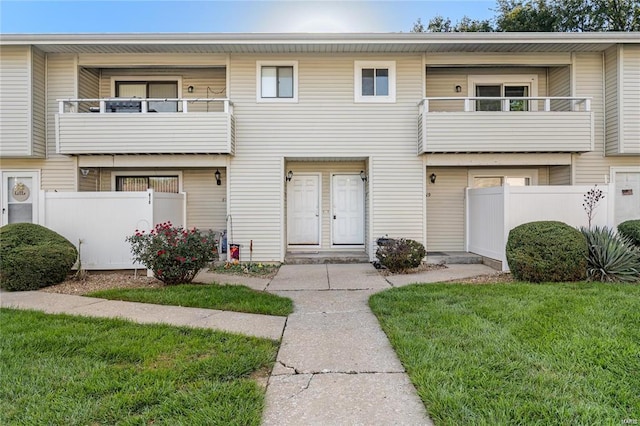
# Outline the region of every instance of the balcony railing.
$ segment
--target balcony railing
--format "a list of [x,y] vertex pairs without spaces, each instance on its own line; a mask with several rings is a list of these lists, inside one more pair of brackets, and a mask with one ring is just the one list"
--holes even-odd
[[207,98],[169,98],[165,99],[151,98],[99,98],[94,99],[58,99],[59,110],[56,116],[56,131],[57,153],[72,155],[91,154],[235,154],[235,119],[233,113],[233,104],[229,99]]
[[590,97],[431,97],[423,99],[419,104],[418,125],[418,153],[495,152],[521,153],[528,152],[585,152],[593,149],[594,139],[594,123]]

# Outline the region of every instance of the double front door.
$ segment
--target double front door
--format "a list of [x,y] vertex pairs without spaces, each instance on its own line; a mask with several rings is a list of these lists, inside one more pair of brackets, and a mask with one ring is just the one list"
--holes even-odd
[[330,244],[334,246],[347,245],[364,245],[364,183],[358,174],[332,174],[330,188],[323,199],[322,174],[295,174],[287,185],[287,232],[289,245],[321,246],[323,224],[330,227]]

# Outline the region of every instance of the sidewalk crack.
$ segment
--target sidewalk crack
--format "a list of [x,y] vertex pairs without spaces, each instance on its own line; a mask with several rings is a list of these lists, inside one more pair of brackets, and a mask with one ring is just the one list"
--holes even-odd
[[325,264],[327,280],[328,286],[328,290],[331,290],[331,284],[330,280],[328,264]]
[[295,398],[296,397],[303,393],[305,391],[309,389],[311,382],[313,379],[315,375],[316,374],[311,374],[308,381],[307,381],[306,385],[301,388],[296,394],[292,395],[291,395],[289,399]]
[[303,374],[303,373],[294,367],[287,364],[279,360],[277,362],[285,368],[288,369],[293,370],[295,375]]

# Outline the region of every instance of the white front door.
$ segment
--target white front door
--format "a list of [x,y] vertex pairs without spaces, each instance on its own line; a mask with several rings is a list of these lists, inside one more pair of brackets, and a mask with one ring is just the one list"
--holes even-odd
[[300,175],[296,174],[287,184],[287,214],[288,222],[287,227],[288,243],[291,245],[319,245],[320,241],[320,175]]
[[636,219],[640,218],[640,172],[615,172],[615,221],[616,225],[627,220]]
[[25,222],[32,223],[38,223],[39,174],[37,171],[28,171],[20,172],[13,171],[2,173],[2,189],[0,195],[2,202],[2,225]]
[[364,183],[359,175],[333,175],[332,180],[332,243],[335,245],[360,245],[364,244]]

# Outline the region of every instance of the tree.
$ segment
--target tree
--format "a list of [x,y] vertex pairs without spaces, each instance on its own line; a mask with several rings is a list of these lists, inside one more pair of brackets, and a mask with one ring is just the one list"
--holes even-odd
[[429,20],[429,24],[425,27],[420,18],[414,23],[411,32],[482,32],[490,32],[494,30],[489,20],[474,20],[466,16],[465,16],[453,26],[451,20],[438,15]]
[[506,32],[548,32],[557,31],[557,16],[555,11],[543,0],[524,1],[520,0],[497,0],[496,30]]
[[419,18],[414,24],[411,32],[482,32],[490,31],[513,32],[587,32],[610,31],[640,31],[640,0],[496,0],[495,17],[491,20],[474,20],[465,16],[453,26],[449,18],[445,18],[439,15],[431,19],[425,28]]

